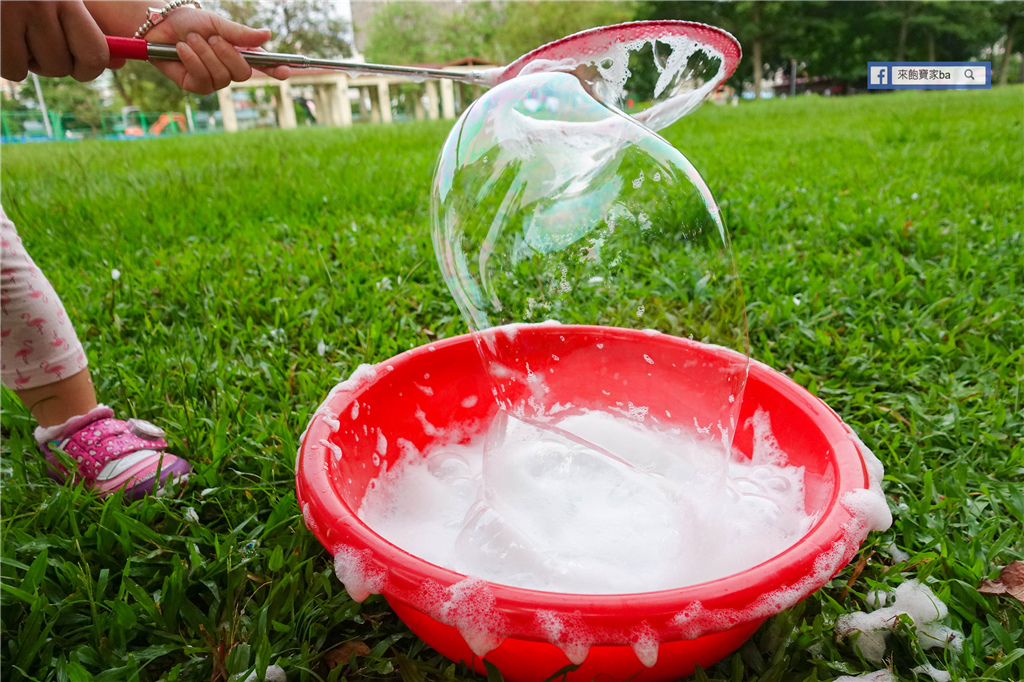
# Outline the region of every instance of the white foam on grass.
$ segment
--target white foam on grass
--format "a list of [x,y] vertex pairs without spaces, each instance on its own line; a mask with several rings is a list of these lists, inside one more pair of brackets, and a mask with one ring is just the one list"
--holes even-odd
[[881,547],[884,552],[889,555],[894,562],[901,563],[908,562],[910,557],[908,553],[898,548],[894,542],[890,542]]
[[864,674],[859,676],[842,676],[834,680],[834,682],[900,682],[898,678],[889,670],[879,670],[873,672]]
[[952,676],[948,671],[941,670],[930,664],[922,664],[912,669],[912,672],[918,675],[928,675],[935,682],[951,682]]
[[[277,665],[271,665],[266,668],[263,675],[264,682],[287,682],[287,676],[283,668]],[[245,677],[243,682],[258,682],[258,676],[255,670]],[[236,680],[242,679],[240,674],[232,678]]]
[[948,615],[948,608],[927,586],[915,580],[910,580],[899,586],[894,593],[872,594],[871,603],[888,604],[869,612],[855,612],[843,615],[836,622],[836,632],[843,637],[849,637],[867,660],[880,664],[884,657],[888,638],[903,616],[908,617],[917,633],[919,642],[923,648],[947,647],[958,652],[962,649],[963,634],[941,623]]

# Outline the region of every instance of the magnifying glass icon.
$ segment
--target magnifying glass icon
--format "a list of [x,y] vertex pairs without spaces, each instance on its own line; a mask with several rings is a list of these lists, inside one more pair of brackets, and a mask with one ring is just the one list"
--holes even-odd
[[969,68],[964,71],[964,77],[973,80],[973,70]]

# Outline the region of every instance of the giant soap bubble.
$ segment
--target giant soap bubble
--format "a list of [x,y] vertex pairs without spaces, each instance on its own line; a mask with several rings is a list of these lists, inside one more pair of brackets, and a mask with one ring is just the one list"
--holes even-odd
[[[595,100],[576,77],[559,72],[518,77],[489,91],[463,114],[446,140],[435,174],[432,197],[432,235],[437,256],[448,286],[473,332],[495,384],[496,399],[505,411],[523,419],[550,423],[555,405],[547,403],[539,369],[522,366],[514,325],[555,320],[561,323],[649,329],[733,348],[741,353],[729,371],[717,377],[717,387],[704,397],[721,401],[721,417],[711,430],[728,448],[746,376],[747,333],[742,292],[720,212],[706,184],[686,158],[667,141],[628,116]],[[685,357],[674,368],[652,367],[652,372],[685,371]],[[609,390],[609,407],[631,410]],[[671,421],[689,423],[683,412]],[[557,371],[557,360],[546,372]]]

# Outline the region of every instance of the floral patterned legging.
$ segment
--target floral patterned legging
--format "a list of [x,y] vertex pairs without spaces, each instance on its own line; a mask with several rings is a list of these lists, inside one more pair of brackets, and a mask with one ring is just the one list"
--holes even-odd
[[56,292],[26,251],[14,225],[0,207],[0,377],[4,386],[16,390],[28,389],[53,383],[74,375],[86,368],[87,360],[82,346]]

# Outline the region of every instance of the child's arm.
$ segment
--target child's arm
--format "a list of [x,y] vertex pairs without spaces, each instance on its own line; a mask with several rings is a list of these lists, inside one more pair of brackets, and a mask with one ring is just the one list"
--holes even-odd
[[[4,0],[0,5],[0,62],[4,79],[22,81],[29,71],[52,77],[71,76],[80,81],[93,80],[106,68],[121,68],[125,60],[111,62],[104,35],[131,36],[148,19],[150,2],[135,0],[130,2],[22,1]],[[252,29],[223,18],[213,13],[186,5],[170,10],[162,21],[145,34],[145,39],[150,42],[177,44],[180,62],[164,61],[153,65],[184,89],[202,95],[224,87],[233,80],[246,80],[251,74],[251,68],[237,52],[234,46],[257,47],[271,37],[269,29]],[[286,78],[289,73],[288,67],[275,67],[265,71],[276,78]]]
[[[207,94],[227,86],[232,81],[243,81],[250,77],[252,69],[237,52],[236,47],[257,48],[271,37],[270,29],[253,29],[224,18],[214,13],[187,5],[183,5],[168,12],[162,20],[143,35],[147,42],[176,44],[180,62],[166,61],[154,62],[154,66],[184,89],[200,94]],[[104,0],[85,3],[104,33],[109,35],[130,36],[147,20],[152,3],[147,0],[127,2]],[[290,73],[286,66],[266,70],[270,75],[283,79]]]

